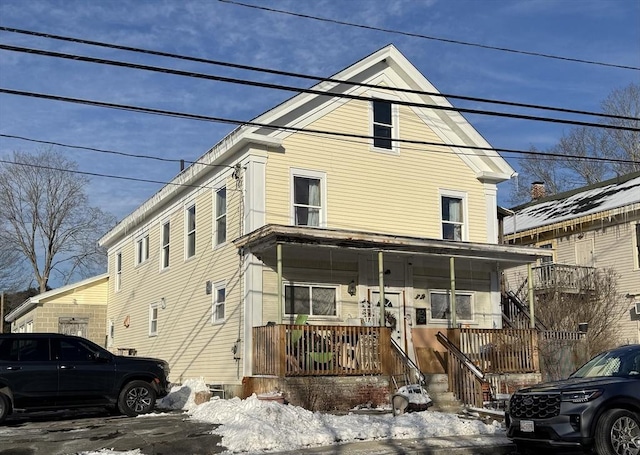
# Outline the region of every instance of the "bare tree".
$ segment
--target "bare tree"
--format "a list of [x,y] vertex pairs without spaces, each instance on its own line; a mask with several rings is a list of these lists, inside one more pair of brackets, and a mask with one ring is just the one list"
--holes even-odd
[[17,250],[32,268],[40,292],[44,292],[53,273],[57,273],[66,284],[73,278],[89,276],[105,268],[106,254],[97,245],[97,238],[114,224],[114,217],[89,204],[85,190],[88,180],[75,172],[77,164],[60,153],[50,149],[33,155],[18,151],[0,167],[0,224],[6,244]]
[[25,277],[24,268],[22,265],[20,252],[9,240],[7,234],[0,228],[0,291],[14,291],[18,289],[28,281]]
[[[559,157],[531,156],[519,160],[520,174],[516,184],[512,186],[510,202],[515,205],[525,203],[531,199],[530,194],[531,182],[544,181],[547,196],[583,186],[593,184],[620,175],[640,170],[640,132],[634,131],[587,127],[579,127],[571,130],[560,139],[559,143],[543,152],[563,155]],[[607,114],[625,118],[607,118],[606,125],[640,128],[640,85],[633,83],[622,89],[615,90],[602,102],[602,111]],[[594,158],[605,158],[631,161],[626,163],[591,159]],[[539,151],[532,147],[531,151]]]

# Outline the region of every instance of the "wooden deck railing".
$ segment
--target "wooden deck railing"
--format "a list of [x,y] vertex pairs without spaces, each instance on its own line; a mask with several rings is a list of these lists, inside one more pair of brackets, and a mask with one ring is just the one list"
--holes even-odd
[[306,325],[291,325],[283,324],[257,327],[253,327],[253,374],[258,375],[265,375],[282,377],[289,376],[343,375],[384,374],[395,374],[401,368],[401,364],[392,351],[389,328],[362,326]]
[[481,329],[461,328],[460,333],[460,350],[466,355],[485,373],[526,373],[539,371],[538,356],[538,330],[530,329]]
[[583,266],[548,263],[533,267],[534,282],[536,290],[547,289],[559,289],[566,292],[575,292],[593,290],[596,268]]

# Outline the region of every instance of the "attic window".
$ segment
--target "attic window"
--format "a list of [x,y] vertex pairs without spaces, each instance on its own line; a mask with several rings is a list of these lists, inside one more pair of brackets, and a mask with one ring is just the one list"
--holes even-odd
[[373,143],[374,147],[391,150],[393,147],[392,143],[393,121],[392,103],[388,101],[377,99],[372,100],[373,116]]

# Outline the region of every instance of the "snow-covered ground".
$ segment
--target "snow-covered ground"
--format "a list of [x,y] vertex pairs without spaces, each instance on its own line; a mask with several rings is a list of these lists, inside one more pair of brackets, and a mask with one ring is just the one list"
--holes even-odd
[[[219,425],[212,432],[222,436],[222,445],[231,453],[255,454],[370,440],[407,439],[462,435],[504,435],[504,430],[501,423],[486,424],[478,420],[461,418],[452,414],[429,411],[409,413],[394,417],[391,413],[336,415],[309,411],[297,406],[284,405],[272,400],[261,400],[255,395],[243,400],[236,398],[226,400],[215,398],[203,404],[195,405],[194,394],[199,391],[209,391],[203,380],[188,380],[182,386],[174,387],[168,396],[158,401],[157,407],[159,411],[183,410],[190,418]],[[106,449],[98,452],[86,452],[81,455],[144,455],[139,449],[123,452],[116,452]],[[139,418],[161,418],[161,414],[150,414]]]

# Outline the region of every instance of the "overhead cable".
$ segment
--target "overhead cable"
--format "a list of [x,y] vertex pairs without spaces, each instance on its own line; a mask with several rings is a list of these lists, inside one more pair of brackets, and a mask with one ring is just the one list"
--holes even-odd
[[[342,93],[336,93],[324,90],[302,88],[278,84],[246,80],[173,69],[112,60],[34,49],[0,44],[0,49],[66,59],[148,71],[236,84],[295,92],[306,93],[333,98],[343,98],[371,102],[371,97]],[[457,107],[398,100],[394,100],[393,104],[422,108],[480,115],[495,116],[507,118],[565,124],[576,126],[592,127],[619,130],[640,131],[640,128],[621,125],[614,125],[544,117],[520,114]],[[623,117],[622,119],[635,121],[640,120],[632,117]]]
[[257,5],[248,4],[236,1],[228,0],[218,0],[219,2],[286,15],[341,25],[406,36],[448,43],[511,53],[544,58],[587,64],[639,71],[640,67],[616,64],[562,56],[537,52],[520,50],[503,47],[492,46],[452,39],[430,36],[421,34],[365,25],[300,13]]
[[[383,139],[391,142],[456,148],[461,149],[480,150],[495,153],[514,153],[529,154],[534,152],[529,152],[517,150],[492,147],[486,147],[458,144],[447,144],[429,141],[382,137],[342,132],[329,131],[298,127],[277,125],[252,121],[247,121],[218,117],[149,108],[104,102],[46,94],[8,89],[0,87],[0,93],[43,99],[53,100],[92,106],[171,117],[202,121],[253,127],[285,131],[311,133],[337,137],[343,137],[363,139]],[[610,158],[594,158],[589,159],[600,161],[640,164],[636,161]],[[566,155],[558,154],[556,156],[566,158]],[[553,157],[554,154],[544,154]]]
[[0,31],[23,34],[75,43],[145,54],[159,56],[244,70],[304,79],[322,82],[327,82],[390,91],[445,98],[523,108],[544,110],[582,115],[598,116],[608,118],[621,118],[611,114],[593,112],[557,107],[508,101],[436,92],[417,90],[405,88],[387,87],[359,82],[347,81],[328,77],[324,77],[240,64],[178,54],[89,40],[33,31],[0,26]]

